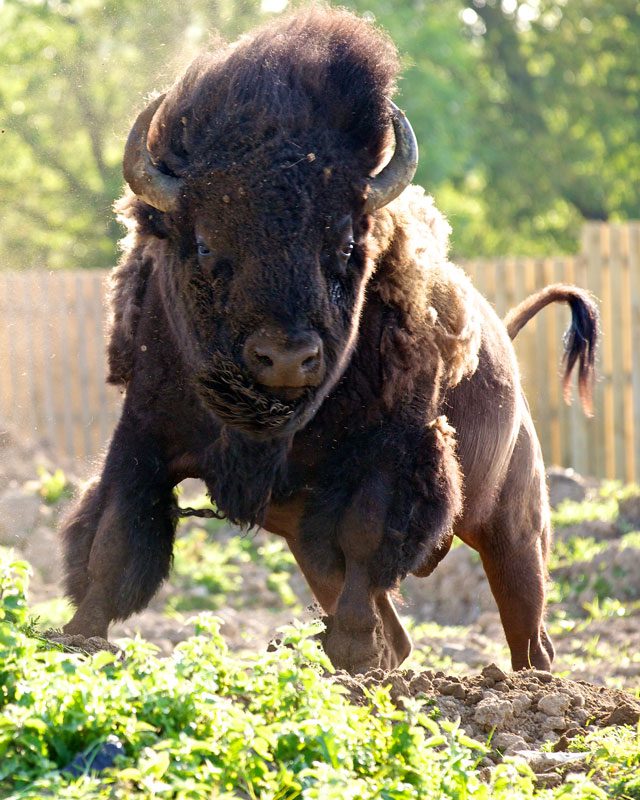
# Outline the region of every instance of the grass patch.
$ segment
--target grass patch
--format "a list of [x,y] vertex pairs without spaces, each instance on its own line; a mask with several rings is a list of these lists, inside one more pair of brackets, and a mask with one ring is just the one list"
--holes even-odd
[[[453,725],[437,725],[414,701],[401,711],[390,702],[388,688],[372,689],[366,706],[351,705],[340,687],[324,677],[332,668],[312,635],[316,627],[284,629],[285,647],[247,660],[229,656],[214,618],[200,616],[195,636],[178,646],[172,658],[161,660],[154,656],[154,648],[142,642],[128,642],[124,665],[106,652],[90,657],[43,649],[19,628],[27,621],[24,600],[26,566],[5,559],[0,577],[0,794],[5,797],[166,798],[298,798],[385,798],[405,800],[418,796],[451,797],[489,796],[478,779],[477,763],[485,749]],[[122,753],[113,766],[97,774],[70,775],[64,768],[80,753],[98,752],[111,735],[121,743]]]
[[609,728],[573,740],[570,747],[572,751],[591,753],[590,766],[599,783],[604,785],[606,792],[603,797],[625,800],[640,800],[640,725],[635,727],[630,726]]
[[551,514],[553,528],[562,528],[595,521],[606,522],[615,522],[619,513],[619,502],[627,498],[640,494],[640,487],[634,484],[623,485],[619,482],[609,481],[603,484],[595,498],[579,502],[568,500],[563,501]]
[[552,523],[554,528],[561,528],[578,525],[588,522],[598,521],[603,522],[612,522],[618,517],[618,500],[614,495],[578,502],[566,500],[561,503],[558,508],[552,511]]
[[[485,752],[484,743],[473,742],[455,724],[433,719],[431,710],[412,700],[401,710],[391,703],[387,687],[372,689],[364,706],[354,706],[341,688],[330,680],[331,666],[314,638],[318,626],[289,627],[283,630],[283,645],[275,651],[240,657],[229,653],[213,616],[199,616],[195,636],[179,645],[170,658],[158,659],[153,645],[140,641],[127,642],[124,664],[105,652],[89,657],[48,647],[35,637],[25,599],[29,567],[0,549],[0,798],[171,798],[177,800],[203,798],[285,800],[307,799],[408,800],[418,797],[491,800],[551,800],[555,798],[638,798],[639,730],[617,729],[590,735],[571,746],[591,752],[590,775],[573,776],[566,785],[548,790],[536,788],[532,773],[524,766],[505,763],[480,780],[479,763]],[[238,539],[234,545],[220,542],[225,558],[203,558],[212,571],[237,559],[240,567],[255,557],[284,572],[294,566],[279,549],[263,551],[261,541]],[[116,737],[122,752],[108,769],[74,776],[64,769],[80,754],[99,754],[110,737]],[[412,628],[415,638],[441,642],[451,635],[462,636],[466,629],[426,624]],[[603,605],[593,612],[594,618],[618,614],[619,607]],[[588,655],[602,658],[601,643],[594,636]]]
[[557,539],[553,544],[550,555],[549,566],[551,571],[560,568],[572,565],[576,562],[582,562],[587,563],[593,560],[596,556],[607,548],[608,541],[597,541],[594,537],[571,536],[564,539]]
[[[291,575],[297,568],[295,560],[281,539],[268,539],[251,535],[235,536],[218,541],[210,539],[208,532],[203,528],[194,528],[176,540],[174,551],[174,562],[171,580],[179,592],[168,601],[168,610],[181,612],[197,609],[216,610],[234,601],[243,606],[260,605],[296,607],[297,601],[289,582]],[[259,595],[252,598],[246,594],[243,578],[251,572],[254,582],[264,581]]]

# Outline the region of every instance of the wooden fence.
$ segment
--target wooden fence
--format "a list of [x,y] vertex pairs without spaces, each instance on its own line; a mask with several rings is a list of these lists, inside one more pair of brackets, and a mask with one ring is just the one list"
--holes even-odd
[[526,393],[541,443],[546,463],[572,467],[583,474],[629,481],[640,481],[640,221],[621,224],[590,223],[584,226],[580,255],[543,258],[508,258],[468,263],[465,267],[479,290],[492,301],[500,315],[533,291],[550,283],[567,282],[589,289],[597,299],[600,310],[601,336],[597,362],[598,381],[596,387],[593,419],[585,419],[576,396],[570,408],[563,403],[560,379],[560,362],[562,351],[562,335],[571,317],[565,305],[546,308],[520,333],[515,343]]
[[[600,301],[602,331],[594,419],[585,419],[577,401],[570,408],[563,405],[560,378],[563,332],[570,318],[567,307],[547,307],[519,334],[516,345],[525,387],[547,463],[573,467],[583,474],[640,481],[640,222],[619,224],[586,224],[580,255],[543,258],[505,258],[468,262],[465,266],[476,286],[493,302],[500,316],[534,290],[552,282],[570,282],[589,289]],[[0,422],[41,441],[60,459],[92,459],[102,451],[116,420],[121,400],[118,390],[104,384],[104,273],[95,271],[46,273],[37,271],[18,273],[0,272]]]
[[48,272],[31,270],[23,272],[0,272],[0,430],[4,423],[12,430],[42,444],[46,451],[68,463],[70,459],[85,461],[98,455],[108,440],[118,415],[121,399],[119,390],[105,384],[104,329],[104,271]]

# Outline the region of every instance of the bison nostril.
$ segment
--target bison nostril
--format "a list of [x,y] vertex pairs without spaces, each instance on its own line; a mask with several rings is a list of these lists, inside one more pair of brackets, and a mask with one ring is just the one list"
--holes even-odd
[[265,367],[273,367],[274,363],[272,359],[268,356],[260,353],[255,353],[255,359],[258,364]]
[[319,361],[319,354],[317,349],[314,354],[309,356],[303,360],[301,365],[303,369],[308,370],[314,368],[318,365]]

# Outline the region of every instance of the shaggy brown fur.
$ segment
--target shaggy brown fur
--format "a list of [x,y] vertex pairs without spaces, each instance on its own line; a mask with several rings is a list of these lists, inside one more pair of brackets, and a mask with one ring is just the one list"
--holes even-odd
[[[388,143],[390,96],[398,67],[394,48],[374,27],[343,11],[317,7],[279,20],[235,45],[198,58],[164,98],[151,123],[147,143],[160,170],[183,179],[178,205],[165,213],[128,194],[118,208],[130,231],[124,255],[111,281],[110,381],[127,387],[124,408],[99,481],[90,488],[64,526],[68,592],[78,607],[66,632],[106,637],[109,623],[144,607],[169,571],[176,515],[173,487],[187,476],[202,478],[220,513],[244,525],[260,524],[285,537],[318,600],[330,617],[324,646],[335,664],[354,671],[399,665],[411,649],[390,597],[407,573],[429,574],[448,550],[454,533],[479,550],[500,610],[515,667],[548,667],[554,653],[543,625],[545,566],[549,543],[549,517],[543,465],[507,330],[461,271],[447,262],[448,225],[420,189],[412,188],[373,215],[364,212],[369,183]],[[322,344],[322,380],[294,392],[255,383],[244,354],[250,336],[292,341],[311,330]],[[585,293],[562,286],[529,301],[508,319],[513,333],[546,301],[567,299],[573,312],[567,371],[580,359],[583,399],[592,367],[596,332],[595,309]]]

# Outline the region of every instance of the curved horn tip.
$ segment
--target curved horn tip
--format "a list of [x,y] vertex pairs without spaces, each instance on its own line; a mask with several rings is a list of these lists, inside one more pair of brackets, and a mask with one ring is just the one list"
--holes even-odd
[[405,113],[392,101],[388,100],[392,116],[392,122],[396,144],[393,155],[386,167],[377,175],[370,179],[370,188],[365,205],[365,213],[371,213],[387,204],[397,197],[410,183],[415,174],[418,163],[418,146],[415,134]]

